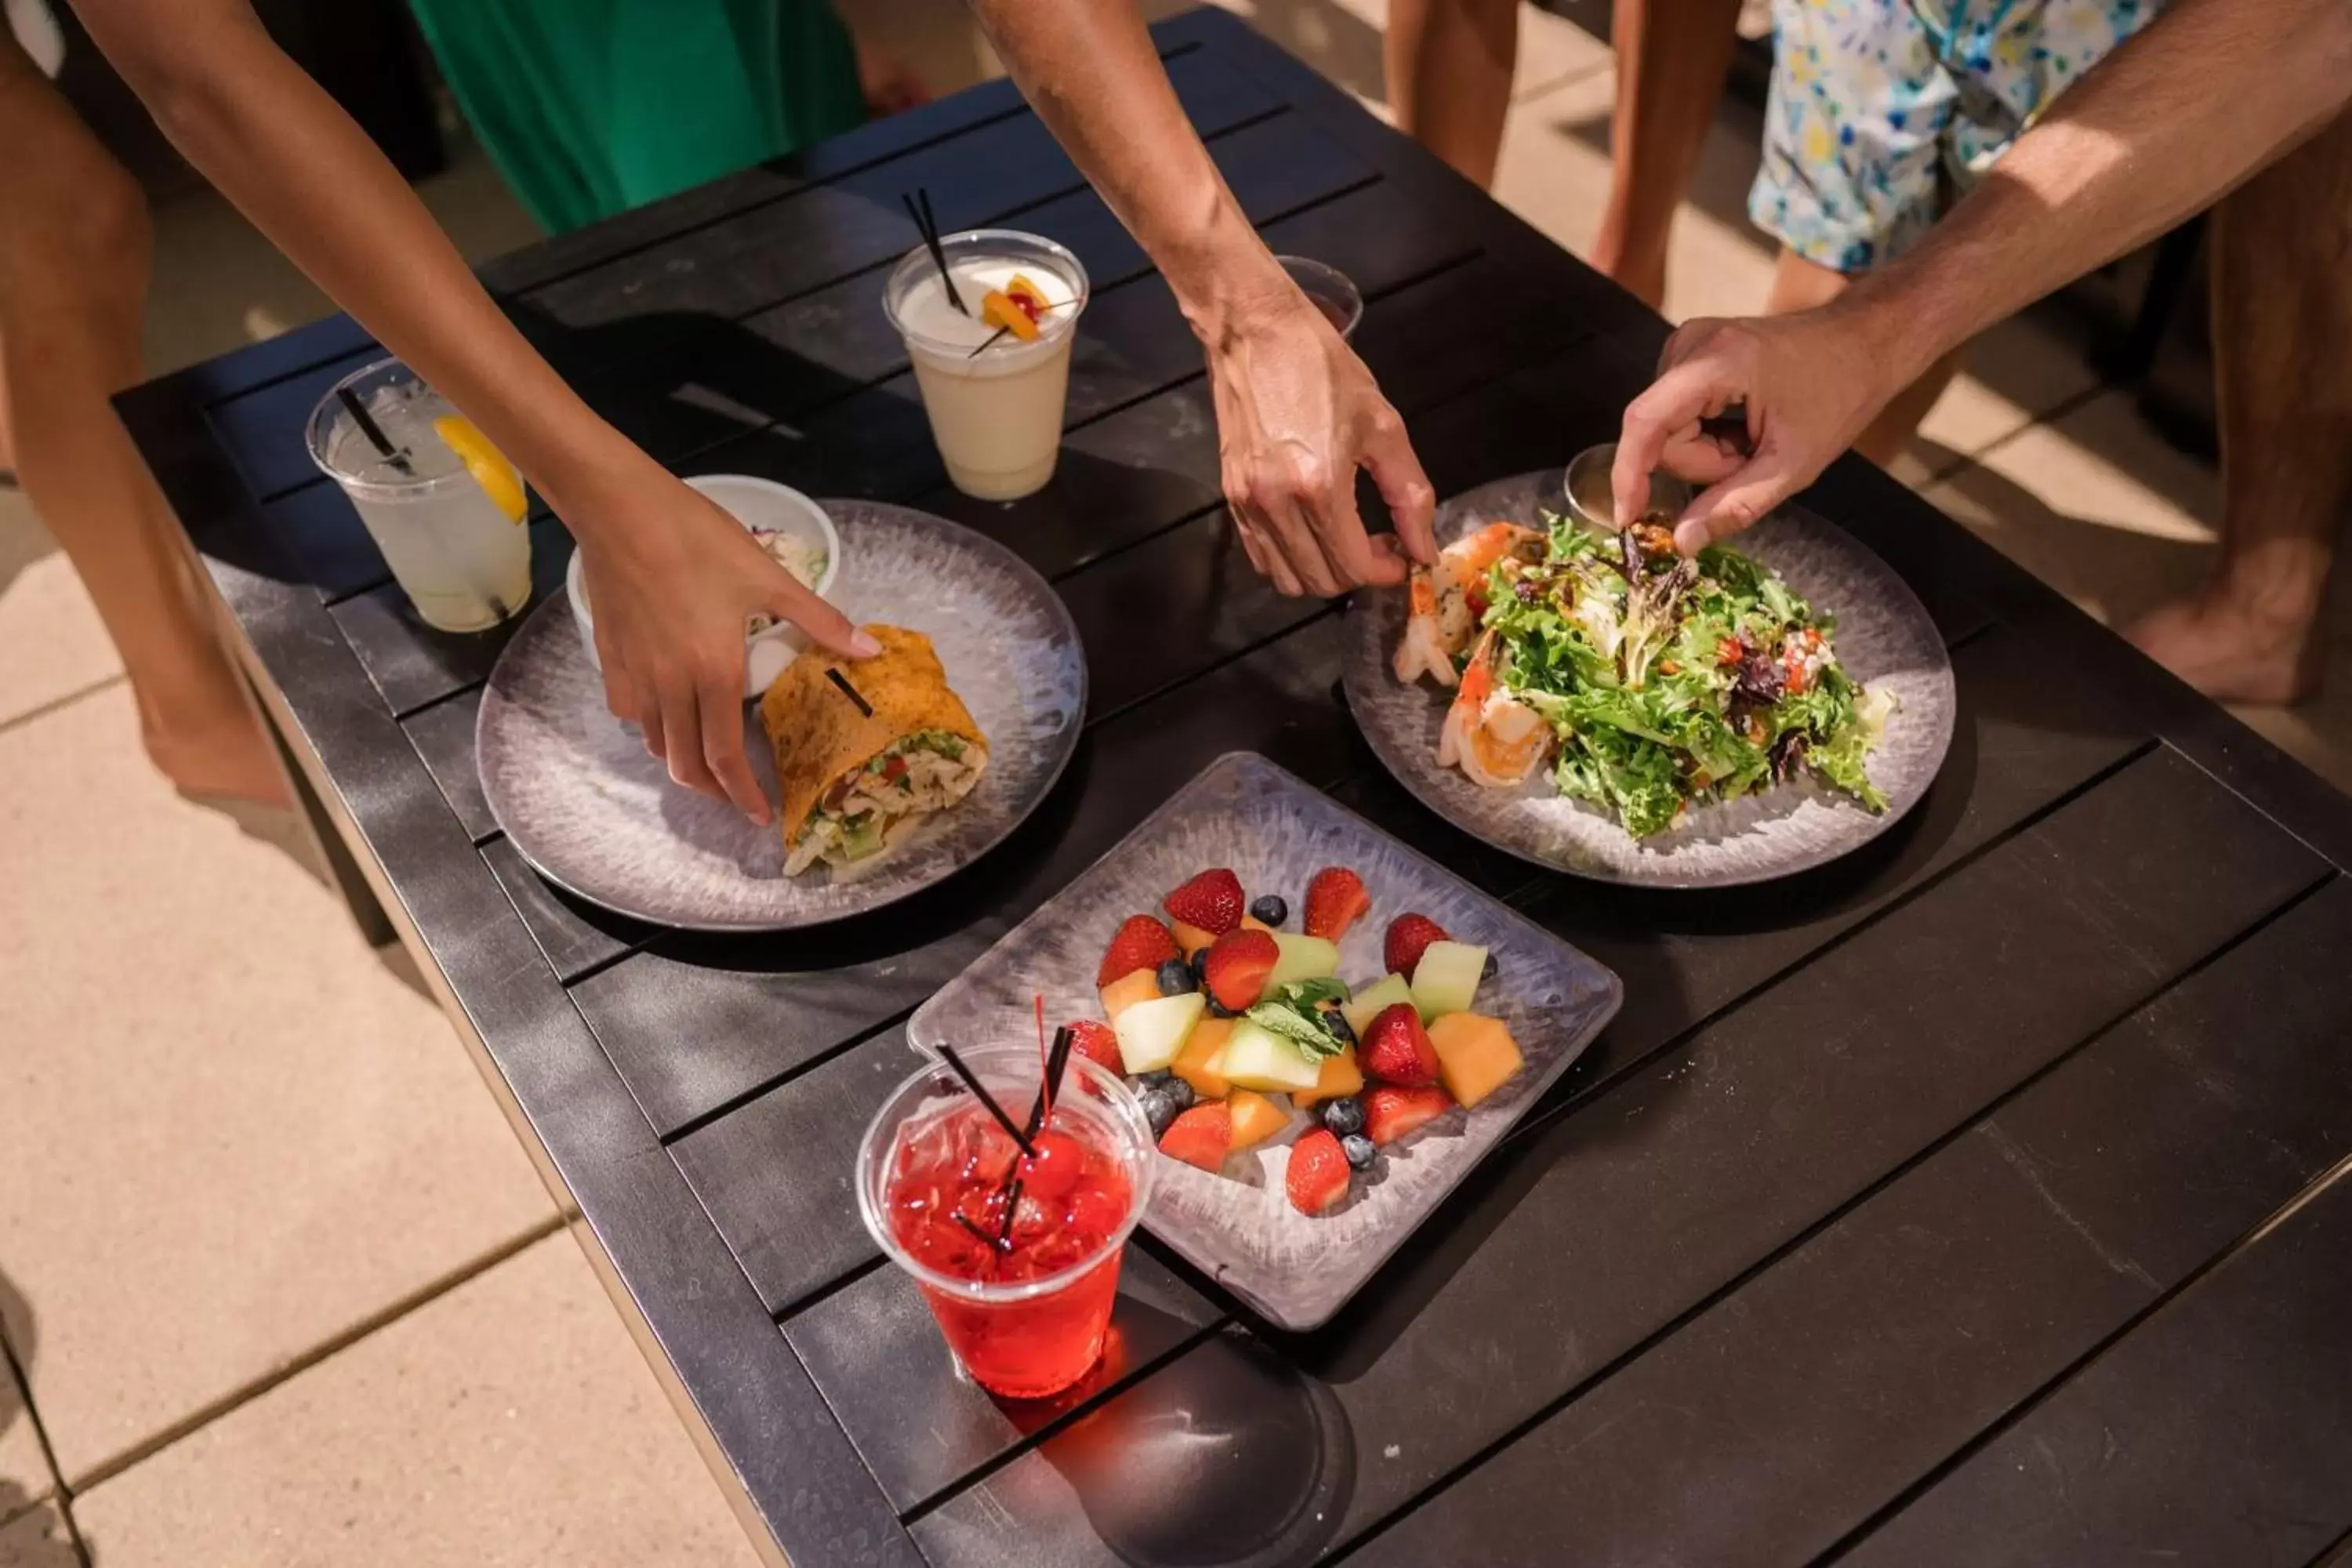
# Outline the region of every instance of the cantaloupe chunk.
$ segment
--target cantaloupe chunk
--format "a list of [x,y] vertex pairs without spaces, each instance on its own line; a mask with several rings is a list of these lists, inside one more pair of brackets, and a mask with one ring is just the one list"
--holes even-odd
[[1322,1058],[1318,1080],[1311,1089],[1292,1090],[1293,1102],[1302,1108],[1310,1107],[1325,1100],[1349,1097],[1361,1092],[1365,1080],[1358,1060],[1356,1047],[1349,1046],[1337,1054]]
[[1233,1028],[1232,1019],[1204,1018],[1198,1022],[1171,1070],[1190,1085],[1198,1098],[1204,1100],[1223,1100],[1231,1089],[1226,1079],[1211,1067],[1213,1058],[1223,1051]]
[[1287,1114],[1262,1093],[1236,1089],[1227,1100],[1232,1118],[1231,1150],[1235,1152],[1254,1146],[1276,1134],[1287,1124]]
[[1100,995],[1107,1016],[1115,1024],[1121,1013],[1137,1003],[1157,999],[1161,995],[1154,973],[1149,969],[1138,969],[1101,989]]
[[1439,1078],[1446,1089],[1463,1107],[1473,1107],[1517,1072],[1524,1058],[1507,1026],[1497,1019],[1469,1013],[1443,1014],[1428,1025],[1429,1037],[1440,1061]]
[[1213,944],[1215,939],[1213,934],[1202,929],[1180,921],[1171,921],[1171,931],[1184,958],[1189,961],[1200,951]]

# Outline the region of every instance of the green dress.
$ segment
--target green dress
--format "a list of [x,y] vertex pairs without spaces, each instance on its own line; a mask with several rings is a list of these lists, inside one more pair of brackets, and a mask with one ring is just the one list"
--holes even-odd
[[462,110],[499,170],[535,218],[551,232],[564,232],[775,156],[861,123],[865,115],[850,37],[827,0],[410,0],[411,9]]

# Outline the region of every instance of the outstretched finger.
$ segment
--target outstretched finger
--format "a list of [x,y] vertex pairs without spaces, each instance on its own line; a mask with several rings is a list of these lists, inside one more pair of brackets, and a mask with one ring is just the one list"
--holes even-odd
[[703,679],[698,692],[703,758],[710,775],[726,797],[755,823],[765,825],[770,819],[769,802],[750,767],[746,749],[742,703],[742,676],[739,668],[731,682],[713,677]]
[[1361,520],[1355,495],[1356,468],[1348,463],[1333,477],[1328,490],[1318,496],[1303,497],[1300,502],[1312,547],[1319,553],[1323,582],[1312,584],[1317,592],[1329,596],[1360,585],[1393,586],[1403,579],[1398,563],[1375,551]]
[[1423,564],[1434,563],[1436,550],[1433,534],[1434,491],[1401,422],[1392,418],[1378,422],[1364,445],[1362,459],[1391,513],[1399,542],[1409,560]]
[[691,680],[676,680],[661,688],[660,721],[665,745],[662,752],[674,782],[715,798],[726,799],[725,792],[710,773],[704,754],[699,691]]
[[1698,495],[1684,513],[1675,529],[1676,547],[1685,554],[1694,554],[1709,544],[1754,525],[1794,492],[1792,478],[1777,461],[1760,458]]
[[767,613],[799,626],[818,646],[837,656],[852,658],[868,658],[882,652],[881,645],[838,609],[778,567],[775,574],[778,579],[766,606]]
[[1696,438],[1701,419],[1722,407],[1737,395],[1718,367],[1702,363],[1686,363],[1671,367],[1625,408],[1612,470],[1613,515],[1622,523],[1641,516],[1650,502],[1650,473],[1660,466],[1670,446]]

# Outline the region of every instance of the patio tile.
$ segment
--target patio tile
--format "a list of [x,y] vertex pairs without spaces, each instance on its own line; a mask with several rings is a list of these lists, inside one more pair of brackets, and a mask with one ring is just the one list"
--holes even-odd
[[45,1502],[0,1527],[0,1568],[82,1568],[82,1559],[74,1547],[61,1514],[53,1503]]
[[2033,425],[1925,490],[1927,499],[2099,618],[2116,626],[2196,585],[2210,564],[2220,510],[2220,477],[2210,467],[2168,447],[2140,420],[2127,394],[2110,391],[2051,423]]
[[23,491],[0,488],[0,725],[121,673],[121,665],[95,608],[68,559],[40,522]]
[[278,1568],[298,1564],[399,1563],[404,1568],[489,1564],[632,1568],[649,1563],[752,1564],[758,1560],[570,1234],[555,1234],[75,1500],[76,1519],[104,1568]]
[[128,691],[117,687],[0,734],[0,973],[41,979],[0,989],[0,1148],[9,1152],[0,1191],[0,1257],[38,1332],[28,1375],[65,1477],[77,1479],[543,1222],[555,1210],[473,1066],[436,1008],[369,951],[334,895],[283,854],[169,792],[140,753]]

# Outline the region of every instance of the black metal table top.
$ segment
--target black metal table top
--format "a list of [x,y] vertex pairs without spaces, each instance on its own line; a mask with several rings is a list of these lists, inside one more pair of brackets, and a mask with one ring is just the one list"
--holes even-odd
[[[1408,799],[1370,758],[1335,695],[1339,624],[1331,605],[1277,597],[1250,572],[1222,511],[1210,393],[1169,289],[1002,82],[525,252],[487,269],[500,300],[603,414],[680,471],[738,471],[928,507],[1001,539],[1054,581],[1084,633],[1095,699],[1076,762],[1038,815],[1003,847],[900,910],[768,940],[663,933],[566,901],[526,868],[489,820],[471,759],[474,710],[501,636],[445,637],[415,623],[345,501],[304,458],[301,421],[325,385],[376,350],[341,318],[139,388],[121,402],[135,436],[207,559],[271,707],[534,1153],[578,1203],[615,1298],[762,1541],[797,1563],[2306,1563],[2341,1549],[2352,1514],[2352,1182],[2327,1182],[2352,1154],[2352,805],[1872,468],[1843,461],[1806,498],[1883,554],[1921,595],[1951,646],[1962,711],[1952,756],[1923,808],[1862,854],[1785,883],[1721,894],[1639,894],[1540,873],[1464,838]],[[859,1226],[847,1182],[856,1137],[885,1089],[908,1069],[906,1014],[1217,754],[1244,747],[1269,755],[1612,964],[1627,983],[1624,1012],[1578,1067],[1334,1324],[1304,1338],[1276,1334],[1146,1241],[1131,1255],[1113,1357],[1081,1391],[1045,1409],[1002,1406],[955,1378],[922,1305]],[[1213,12],[1159,32],[1181,98],[1268,240],[1342,266],[1370,301],[1358,339],[1444,494],[1607,440],[1664,339],[1663,323],[1275,48]],[[948,227],[1011,223],[1071,244],[1097,279],[1073,374],[1062,471],[1041,495],[1006,507],[949,490],[878,292],[912,238],[898,193],[928,185]],[[568,538],[536,522],[541,593],[560,580]]]

